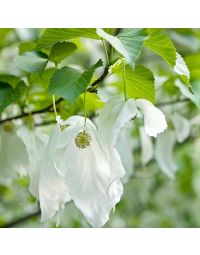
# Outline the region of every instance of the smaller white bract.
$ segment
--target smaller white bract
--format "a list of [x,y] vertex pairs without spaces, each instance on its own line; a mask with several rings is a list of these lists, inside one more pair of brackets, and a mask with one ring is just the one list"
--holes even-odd
[[[124,101],[123,97],[119,96],[113,96],[107,103],[100,113],[98,125],[101,139],[108,143],[114,146],[114,142],[109,140],[113,136],[112,133],[118,135],[119,128],[123,127],[128,121],[136,117],[140,111],[144,116],[144,128],[146,132],[149,136],[157,137],[158,134],[162,132],[167,128],[167,124],[165,119],[165,115],[156,107],[149,101],[145,99],[131,99]],[[103,127],[106,127],[106,131]]]
[[28,155],[24,146],[20,138],[17,136],[16,132],[16,128],[13,123],[8,123],[5,125],[0,127],[0,184],[7,185],[11,185],[12,181],[18,177],[18,175],[23,176],[27,174],[28,160]]
[[44,153],[44,151],[48,142],[49,136],[45,134],[38,130],[31,130],[26,127],[21,127],[17,132],[18,137],[21,138],[22,141],[26,149],[28,156],[28,161],[29,163],[27,168],[29,177],[30,179],[29,189],[32,195],[38,198],[38,184],[40,173],[40,165],[39,165]]

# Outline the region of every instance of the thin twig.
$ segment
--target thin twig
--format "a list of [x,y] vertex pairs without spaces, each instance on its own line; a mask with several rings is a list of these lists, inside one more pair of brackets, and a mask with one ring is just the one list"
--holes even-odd
[[184,103],[184,102],[188,102],[191,101],[187,98],[185,98],[183,99],[170,101],[162,102],[156,104],[156,106],[161,107],[170,105]]
[[[105,67],[103,74],[96,80],[92,83],[88,89],[88,91],[94,93],[96,92],[96,88],[94,88],[96,85],[104,80],[108,73],[108,67]],[[0,125],[6,122],[22,118],[30,115],[31,114],[27,112],[16,116],[7,118],[8,119],[0,120]],[[45,113],[51,111],[52,108],[53,110],[53,104],[50,105],[42,109],[31,112],[32,116],[33,115]],[[65,99],[61,98],[54,103],[57,105]]]
[[9,222],[5,224],[0,226],[0,228],[8,228],[15,227],[15,226],[20,224],[26,221],[36,217],[40,215],[40,210],[36,211],[36,212],[25,215],[19,218]]
[[[30,113],[28,112],[24,113],[23,113],[19,115],[12,117],[2,120],[0,120],[0,124],[2,124],[6,122],[14,120],[25,117],[30,115]],[[53,107],[52,103],[51,105],[48,106],[42,109],[31,112],[32,115],[45,113],[46,112],[50,111]],[[56,104],[56,105],[60,103],[60,102],[64,100],[61,98],[59,99],[55,102]]]

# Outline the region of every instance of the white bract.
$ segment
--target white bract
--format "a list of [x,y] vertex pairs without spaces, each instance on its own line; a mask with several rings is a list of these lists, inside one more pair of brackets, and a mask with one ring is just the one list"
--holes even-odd
[[21,176],[23,176],[27,174],[28,159],[28,154],[27,156],[26,150],[20,138],[17,136],[15,127],[13,125],[10,130],[9,126],[1,126],[0,129],[0,183],[6,185],[10,185],[13,179],[17,177],[17,173]]
[[176,139],[175,132],[171,130],[167,130],[167,131],[159,135],[157,139],[156,138],[155,157],[161,169],[165,174],[171,178],[174,178],[175,173],[177,170],[177,165],[174,159],[173,154],[173,149]]
[[167,123],[165,119],[165,115],[156,107],[149,101],[145,99],[137,99],[136,102],[137,107],[139,108],[144,116],[144,128],[146,132],[149,136],[157,137],[158,134],[163,132],[167,127]]
[[[164,114],[156,107],[149,101],[145,99],[131,99],[124,101],[123,97],[119,96],[113,96],[107,103],[100,113],[98,125],[99,129],[99,133],[101,138],[105,143],[109,143],[111,147],[114,146],[118,135],[121,128],[130,120],[136,117],[139,112],[143,113],[144,119],[144,128],[146,133],[150,136],[156,137],[160,133],[164,131],[167,127],[167,125]],[[106,126],[106,131],[105,129],[102,128]]]
[[190,79],[190,73],[186,64],[184,60],[180,54],[178,53],[176,53],[176,63],[174,67],[174,71],[180,75],[184,75],[185,76],[189,79]]
[[152,142],[151,137],[148,136],[145,131],[143,127],[140,127],[140,133],[141,149],[141,161],[143,165],[146,165],[149,161],[153,159],[154,153],[153,143]]
[[121,129],[121,130],[117,139],[116,148],[119,154],[123,165],[126,171],[126,177],[128,177],[133,173],[134,167],[134,141],[133,143],[134,138],[133,138],[131,133],[133,129],[133,123],[130,123]]
[[181,143],[186,139],[187,139],[190,134],[190,122],[185,118],[179,114],[178,113],[174,113],[172,117],[172,120],[175,128],[176,138],[179,143]]
[[30,183],[29,188],[32,195],[38,198],[38,182],[40,174],[40,162],[43,156],[45,148],[47,144],[49,137],[48,135],[41,132],[37,130],[29,130],[29,129],[25,127],[21,127],[17,132],[18,137],[21,138],[22,142],[23,142],[25,147],[28,155],[28,168],[27,166],[28,174],[30,179]]
[[95,227],[101,227],[108,221],[110,212],[119,201],[123,191],[123,187],[120,179],[125,172],[118,154],[115,148],[107,145],[107,141],[101,139],[94,124],[87,118],[84,126],[84,117],[73,116],[65,121],[57,118],[58,123],[44,153],[42,162],[40,164],[39,193],[39,198],[42,215],[42,221],[49,220],[55,213],[63,208],[66,202],[73,200],[75,204],[83,214],[88,223]]

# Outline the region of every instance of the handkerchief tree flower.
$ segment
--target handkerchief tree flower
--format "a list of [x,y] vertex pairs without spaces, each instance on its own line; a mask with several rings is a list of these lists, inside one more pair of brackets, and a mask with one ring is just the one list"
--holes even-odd
[[48,220],[58,211],[63,208],[66,202],[73,200],[75,204],[83,214],[88,223],[95,227],[101,227],[108,221],[110,212],[119,201],[122,194],[123,189],[120,178],[125,174],[119,155],[114,147],[108,147],[100,137],[94,124],[88,119],[78,116],[72,116],[65,121],[61,121],[57,124],[48,144],[41,163],[40,164],[41,171],[39,181],[39,199],[42,212],[42,221]]
[[[41,222],[47,222],[71,203],[80,211],[87,223],[93,227],[102,227],[107,223],[112,214],[123,195],[123,187],[128,180],[135,177],[133,172],[139,164],[139,171],[145,164],[151,164],[154,158],[160,169],[168,176],[174,178],[177,170],[177,166],[173,151],[176,142],[181,143],[185,142],[190,136],[192,122],[196,123],[198,120],[187,121],[187,108],[180,115],[173,109],[168,107],[169,111],[160,110],[158,105],[165,105],[170,96],[174,93],[172,102],[169,99],[169,105],[173,105],[176,97],[184,96],[199,107],[198,84],[190,86],[190,73],[183,58],[178,52],[164,29],[66,29],[46,29],[39,37],[38,41],[25,42],[19,45],[19,53],[15,58],[14,63],[18,70],[10,71],[19,75],[0,74],[0,112],[6,110],[1,116],[0,124],[8,123],[13,120],[19,119],[20,126],[13,132],[4,130],[4,126],[0,127],[0,183],[4,184],[3,178],[8,168],[10,176],[9,180],[13,178],[13,172],[28,176],[30,193],[35,197],[40,206]],[[151,63],[146,63],[146,58],[150,59],[151,54],[156,54],[165,61],[170,71],[166,71],[161,65],[154,64],[154,57]],[[44,134],[38,126],[44,125],[44,129],[48,127],[53,123],[53,131],[48,135]],[[16,104],[17,110],[16,115],[6,108],[12,103]],[[26,126],[29,121],[36,126],[30,129]],[[167,124],[164,111],[168,120],[169,130],[167,130]],[[160,79],[160,87],[157,83],[156,78]],[[173,112],[173,119],[167,116]],[[76,38],[88,38],[81,40],[73,40]],[[53,103],[48,103],[53,95]],[[73,53],[81,48],[77,55]],[[166,101],[162,102],[162,93]],[[141,158],[138,163],[138,152]],[[95,64],[89,65],[95,60]],[[165,95],[165,89],[169,91]],[[87,53],[89,57],[85,59]],[[171,88],[172,84],[176,86]]]

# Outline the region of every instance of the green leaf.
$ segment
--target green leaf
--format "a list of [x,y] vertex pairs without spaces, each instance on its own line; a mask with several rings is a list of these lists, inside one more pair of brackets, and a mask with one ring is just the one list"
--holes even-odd
[[185,59],[187,65],[190,71],[191,76],[191,80],[193,80],[200,79],[200,54],[195,55],[187,56]]
[[164,29],[154,28],[150,28],[152,29],[147,29],[149,36],[145,42],[144,45],[153,51],[165,60],[169,65],[173,67],[174,71],[179,75],[184,82],[185,84],[190,85],[190,74],[187,65],[186,65],[184,60],[181,56],[181,55],[176,52],[176,49],[173,44],[171,40],[168,36]]
[[194,96],[196,100],[199,104],[198,104],[200,107],[200,78],[199,80],[195,80],[191,82],[192,91],[194,94]]
[[176,53],[176,65],[174,67],[174,71],[179,75],[182,80],[186,85],[190,86],[190,71],[189,71],[187,66],[184,60],[180,54]]
[[24,53],[29,51],[33,51],[35,48],[37,44],[34,42],[30,41],[28,42],[24,42],[19,44],[19,53],[20,55]]
[[134,65],[140,54],[144,42],[146,38],[146,34],[144,29],[126,29],[122,32],[116,36],[113,36],[107,33],[103,30],[101,29],[97,29],[97,34],[110,43],[113,47],[117,51],[124,56],[127,60],[129,64],[133,64]]
[[175,66],[176,62],[176,50],[172,42],[168,36],[164,29],[154,28],[149,28],[151,29],[147,29],[149,36],[145,42],[144,45],[153,51],[161,57],[168,63],[173,66]]
[[33,73],[37,72],[41,74],[44,70],[47,64],[48,60],[45,58],[40,56],[40,54],[33,52],[27,52],[21,55],[16,57],[15,59],[15,63],[17,66],[19,68],[24,71],[28,73]]
[[[126,90],[128,97],[135,98],[142,98],[147,99],[153,103],[155,103],[155,95],[154,78],[153,74],[150,70],[145,67],[141,65],[136,65],[134,69],[131,66],[127,65],[125,67],[125,72]],[[113,73],[119,76],[123,79],[123,68],[122,61],[118,61],[111,69],[112,73]]]
[[72,54],[77,48],[75,44],[70,42],[57,42],[52,48],[49,56],[49,60],[55,63],[58,63],[64,59]]
[[[86,96],[86,107],[87,111],[95,111],[97,109],[101,109],[105,104],[104,102],[100,100],[99,96],[95,93],[87,93]],[[84,101],[84,94],[82,94],[81,93],[80,98],[82,101],[83,103]]]
[[172,77],[168,79],[162,84],[164,85],[162,85],[164,90],[171,96],[175,95],[178,91],[178,88],[174,85],[175,79],[174,81],[174,77]]
[[13,29],[11,28],[1,28],[0,31],[0,49],[3,47],[9,34]]
[[2,83],[6,83],[10,85],[14,88],[20,83],[21,79],[19,77],[12,75],[4,74],[0,74],[0,82]]
[[54,95],[62,97],[66,99],[71,103],[73,103],[79,95],[85,91],[89,84],[92,78],[94,72],[96,68],[102,66],[102,62],[100,59],[96,64],[90,67],[89,69],[82,73],[82,72],[76,69],[69,67],[64,67],[56,71],[50,83],[49,87],[49,91]]
[[12,103],[17,101],[20,98],[22,90],[25,86],[26,85],[22,82],[20,82],[13,90],[12,86],[7,83],[0,82],[0,112],[2,112],[6,107]]
[[195,104],[196,104],[197,107],[200,107],[200,97],[198,93],[198,89],[197,89],[199,84],[198,83],[194,84],[192,84],[192,92],[187,88],[189,87],[185,85],[180,79],[176,79],[175,81],[175,85],[185,97],[189,99]]
[[69,40],[75,38],[82,37],[94,39],[100,39],[98,35],[96,33],[96,29],[94,28],[49,28],[47,29],[46,29],[39,40],[38,44],[38,48],[42,48],[49,47],[53,45],[58,42],[63,41]]

